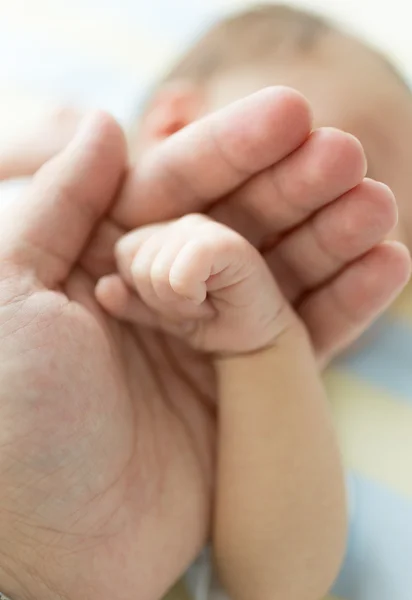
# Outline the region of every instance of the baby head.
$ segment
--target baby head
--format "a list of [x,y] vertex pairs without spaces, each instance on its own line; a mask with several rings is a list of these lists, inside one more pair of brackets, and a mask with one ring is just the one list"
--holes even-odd
[[367,156],[370,176],[388,184],[396,194],[400,208],[400,224],[398,235],[412,247],[412,201],[408,200],[412,189],[409,172],[412,161],[412,97],[406,84],[391,64],[379,53],[315,15],[285,6],[266,5],[229,18],[217,24],[200,39],[171,71],[159,86],[147,108],[138,129],[138,145],[141,152],[203,115],[257,90],[270,85],[286,85],[297,89],[307,97],[313,107],[315,126],[334,126],[354,134],[362,142]]

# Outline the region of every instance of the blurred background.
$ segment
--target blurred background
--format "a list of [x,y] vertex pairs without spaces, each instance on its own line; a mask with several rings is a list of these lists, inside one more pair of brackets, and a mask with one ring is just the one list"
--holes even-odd
[[[212,21],[228,11],[238,10],[252,3],[242,0],[0,0],[0,132],[3,144],[12,132],[56,105],[68,103],[82,107],[98,106],[107,109],[126,125],[136,111],[136,107],[158,77],[194,37]],[[403,0],[395,0],[379,3],[374,0],[300,0],[289,3],[314,9],[328,15],[345,26],[363,35],[390,55],[412,81],[412,47],[407,3]]]

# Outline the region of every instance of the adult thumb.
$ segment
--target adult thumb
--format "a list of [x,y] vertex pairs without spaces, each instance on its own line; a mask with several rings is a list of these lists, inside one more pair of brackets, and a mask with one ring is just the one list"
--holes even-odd
[[120,127],[110,116],[97,111],[84,119],[70,144],[59,154],[40,169],[21,199],[7,207],[2,213],[0,223],[0,264],[15,267],[21,272],[30,271],[38,282],[47,287],[54,287],[64,281],[86,245],[95,226],[110,209],[126,170],[127,159],[125,138]]

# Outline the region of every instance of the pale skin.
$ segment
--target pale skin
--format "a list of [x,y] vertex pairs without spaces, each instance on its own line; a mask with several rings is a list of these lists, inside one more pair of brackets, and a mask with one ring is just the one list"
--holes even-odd
[[202,215],[191,215],[168,223],[145,227],[129,234],[116,245],[118,266],[128,286],[139,295],[131,299],[117,277],[105,277],[97,284],[96,295],[102,305],[114,316],[136,324],[146,324],[177,335],[194,349],[213,354],[219,382],[219,402],[218,470],[214,512],[214,551],[220,578],[233,600],[282,600],[317,600],[326,594],[336,576],[345,548],[346,517],[344,480],[338,448],[312,348],[302,324],[287,302],[259,252],[240,235]]
[[[331,130],[311,137],[311,116],[307,102],[292,90],[267,90],[226,109],[159,144],[130,173],[116,205],[118,188],[128,169],[124,139],[118,126],[106,115],[97,115],[62,153],[37,173],[24,204],[10,205],[0,221],[0,260],[1,412],[7,421],[0,456],[2,483],[0,530],[7,543],[0,562],[0,579],[4,591],[17,598],[88,598],[108,596],[126,600],[137,595],[141,600],[156,600],[180,576],[205,542],[209,533],[214,465],[216,388],[212,361],[171,337],[140,328],[121,325],[101,311],[93,296],[96,280],[114,271],[113,246],[124,232],[151,220],[163,220],[191,212],[222,209],[242,194],[242,205],[256,215],[255,227],[246,236],[260,246],[268,232],[289,241],[290,253],[271,251],[285,269],[278,283],[308,328],[318,361],[323,362],[357,336],[395,297],[409,277],[410,258],[402,245],[378,243],[393,226],[395,209],[392,194],[383,186],[363,181],[365,165],[362,149],[354,138]],[[342,253],[342,236],[327,237],[316,261],[288,271],[289,258],[299,245],[298,236],[328,207],[328,224],[337,230],[344,209],[348,232],[363,224],[359,234],[368,250],[350,243],[351,253]],[[274,193],[269,183],[280,174],[291,184]],[[354,189],[358,195],[357,203],[333,202]],[[312,180],[314,160],[322,177]],[[307,291],[304,306],[298,300],[303,290]],[[329,159],[339,156],[339,170]],[[233,221],[241,213],[231,207]],[[333,317],[325,324],[325,310]]]
[[336,577],[344,553],[346,537],[346,510],[343,477],[339,454],[326,400],[310,344],[302,331],[290,330],[272,348],[249,357],[241,356],[221,361],[218,366],[220,384],[219,457],[213,543],[215,562],[221,582],[233,600],[261,599],[274,600],[287,598],[299,600],[318,600],[325,597]]

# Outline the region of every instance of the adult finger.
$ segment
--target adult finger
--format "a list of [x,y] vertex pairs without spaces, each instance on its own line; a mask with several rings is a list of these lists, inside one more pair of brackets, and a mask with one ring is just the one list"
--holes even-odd
[[45,286],[55,286],[64,280],[82,251],[99,219],[109,210],[126,169],[126,147],[123,133],[115,121],[105,113],[95,113],[83,122],[76,136],[63,152],[46,164],[36,175],[23,200],[9,205],[2,216],[1,226],[3,231],[0,243],[0,258],[3,263],[31,271]]
[[366,161],[363,149],[359,141],[350,134],[331,128],[323,128],[313,132],[306,142],[298,149],[287,157],[259,174],[236,191],[225,201],[213,207],[209,214],[214,218],[237,230],[259,248],[266,243],[273,244],[286,232],[304,222],[314,213],[326,206],[351,189],[360,184],[366,173]]
[[409,280],[411,269],[411,260],[409,252],[403,245],[396,242],[384,242],[348,267],[332,281],[305,299],[299,309],[299,313],[308,329],[317,354],[321,363],[325,363],[359,337],[367,328],[393,301]]
[[361,184],[317,213],[300,227],[294,230],[287,236],[271,251],[264,254],[270,267],[288,300],[293,303],[309,290],[316,288],[337,275],[343,268],[357,259],[383,240],[395,226],[397,221],[397,210],[395,198],[387,186],[366,178]]
[[158,146],[140,162],[127,181],[121,197],[114,210],[113,215],[117,223],[128,229],[155,221],[162,221],[193,212],[202,212],[213,203],[234,190],[257,173],[276,163],[299,147],[309,135],[312,123],[311,111],[307,102],[298,92],[283,87],[265,89],[206,117],[185,128]]

